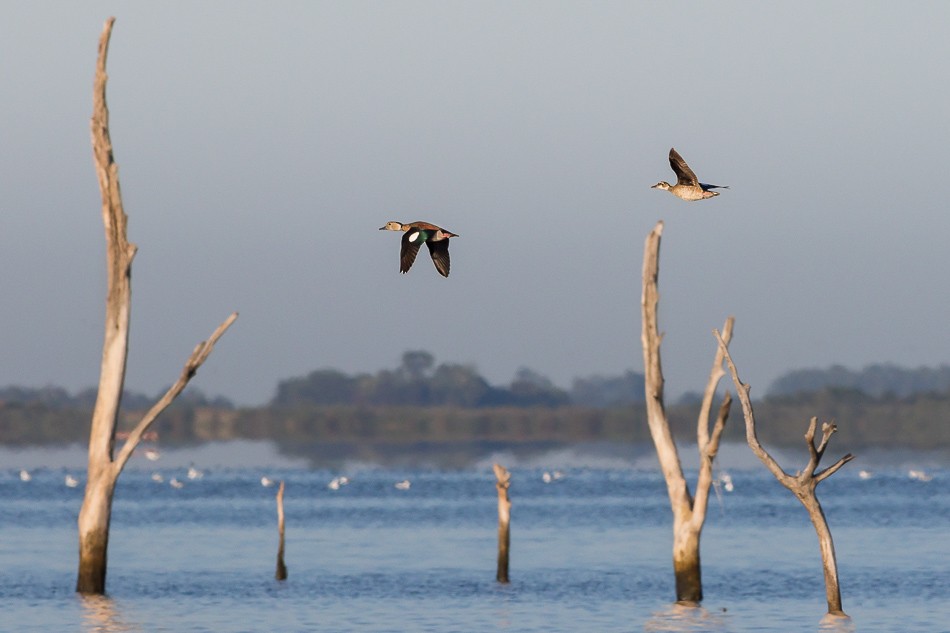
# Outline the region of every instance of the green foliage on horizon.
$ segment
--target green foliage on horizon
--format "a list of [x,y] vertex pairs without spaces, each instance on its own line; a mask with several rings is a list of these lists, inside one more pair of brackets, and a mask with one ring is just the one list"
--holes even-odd
[[[290,407],[222,408],[186,405],[169,408],[153,426],[164,445],[240,439],[271,440],[287,445],[358,445],[485,442],[515,445],[520,443],[543,442],[566,444],[580,442],[650,443],[643,406],[603,408],[567,406],[549,407],[507,407],[314,405]],[[874,398],[857,392],[831,389],[799,397],[769,398],[754,403],[759,439],[767,446],[804,446],[803,437],[811,416],[839,425],[833,446],[843,452],[869,447],[921,449],[950,449],[950,394],[928,394],[904,398]],[[87,442],[91,409],[64,409],[35,404],[27,406],[12,404],[0,406],[0,444],[14,445]],[[695,443],[698,404],[679,404],[666,408],[675,439],[682,445]],[[725,441],[745,442],[744,419],[736,401],[724,437]],[[126,411],[120,428],[129,429],[139,419],[141,411]]]
[[767,395],[777,397],[818,392],[827,389],[851,390],[875,397],[907,397],[915,394],[930,393],[942,393],[950,390],[950,366],[942,365],[936,368],[922,367],[911,369],[904,368],[891,364],[872,364],[861,370],[852,370],[840,365],[834,365],[826,369],[800,369],[787,372],[775,380],[768,388]]
[[424,351],[408,351],[403,354],[401,365],[394,370],[381,370],[374,374],[349,375],[334,369],[316,370],[303,377],[293,378],[279,382],[271,406],[284,408],[308,405],[431,406],[454,406],[467,408],[502,406],[559,406],[569,402],[567,394],[539,375],[527,369],[523,379],[516,378],[508,389],[491,386],[471,365],[443,364],[436,367],[433,355]]
[[[503,444],[539,442],[651,442],[644,415],[642,375],[631,372],[615,377],[594,376],[576,379],[569,393],[530,369],[520,369],[508,387],[492,387],[472,366],[446,363],[437,365],[429,352],[409,351],[397,369],[353,376],[334,370],[319,370],[304,377],[282,381],[268,406],[236,408],[224,398],[209,399],[193,388],[185,392],[152,427],[167,444],[237,439],[265,439],[287,444],[394,444],[492,442]],[[767,445],[799,447],[811,416],[837,423],[839,431],[833,443],[844,452],[870,446],[919,449],[950,449],[950,389],[938,390],[948,370],[899,370],[891,366],[872,366],[858,373],[836,368],[787,373],[764,399],[754,402],[759,438]],[[96,390],[85,390],[74,396],[59,387],[36,388],[0,387],[0,444],[13,445],[86,443]],[[689,396],[666,408],[678,443],[695,443],[698,398]],[[121,428],[130,429],[155,399],[135,394],[124,395]],[[736,402],[724,438],[744,443],[744,420]],[[784,389],[819,384],[812,390],[782,395]],[[826,386],[827,382],[852,381],[846,386]],[[930,391],[898,396],[918,388]]]

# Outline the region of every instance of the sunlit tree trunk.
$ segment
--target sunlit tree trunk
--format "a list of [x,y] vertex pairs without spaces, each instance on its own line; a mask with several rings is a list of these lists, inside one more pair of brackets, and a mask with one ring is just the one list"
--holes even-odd
[[276,580],[286,580],[288,576],[288,571],[284,561],[285,545],[285,521],[283,501],[285,486],[284,481],[281,481],[279,487],[276,497],[278,521],[279,543],[275,576]]
[[501,583],[509,583],[510,517],[511,504],[508,491],[510,486],[510,473],[502,466],[496,463],[492,465],[496,476],[496,485],[498,496],[498,513],[499,517],[498,534],[498,551],[496,580]]
[[809,453],[809,461],[803,469],[793,476],[786,473],[772,456],[762,447],[757,438],[754,412],[749,394],[750,386],[741,382],[736,368],[722,336],[715,332],[728,365],[742,406],[745,420],[747,442],[753,452],[783,486],[790,490],[806,509],[816,531],[822,556],[828,614],[834,616],[846,616],[843,610],[833,540],[827,521],[816,494],[817,485],[855,457],[851,453],[847,454],[827,468],[816,472],[830,438],[838,430],[834,423],[822,423],[822,439],[816,444],[817,417],[811,418],[805,438]]
[[238,316],[235,312],[219,326],[208,340],[199,344],[193,351],[178,380],[146,414],[133,430],[118,454],[114,454],[116,429],[124,381],[128,346],[131,297],[131,264],[137,248],[127,240],[126,223],[108,126],[108,111],[105,95],[107,76],[105,71],[108,46],[114,19],[110,18],[105,25],[100,39],[93,97],[94,104],[91,125],[94,159],[102,200],[102,214],[106,235],[107,291],[104,340],[98,394],[92,417],[89,444],[87,478],[83,503],[78,517],[79,561],[76,590],[84,594],[104,594],[105,588],[108,544],[113,496],[117,479],[142,436],[156,418],[181,392],[210,353],[216,341]]
[[[642,308],[642,340],[644,359],[647,418],[650,431],[665,480],[673,514],[673,561],[677,601],[695,603],[703,599],[700,556],[700,538],[707,511],[713,464],[731,405],[731,396],[726,393],[711,432],[709,415],[717,386],[724,374],[722,353],[717,350],[706,387],[697,425],[697,443],[700,456],[700,468],[696,486],[696,498],[692,496],[682,470],[680,459],[665,411],[664,398],[664,381],[660,356],[661,335],[658,329],[657,305],[659,300],[658,282],[659,248],[663,225],[660,221],[647,237],[644,254]],[[734,319],[729,316],[724,327],[726,340],[731,337]]]
[[79,566],[77,584],[77,592],[103,594],[107,567],[107,557],[111,512],[111,505],[115,481],[109,474],[103,473],[92,475],[91,470],[87,481],[84,500],[78,520],[80,541]]

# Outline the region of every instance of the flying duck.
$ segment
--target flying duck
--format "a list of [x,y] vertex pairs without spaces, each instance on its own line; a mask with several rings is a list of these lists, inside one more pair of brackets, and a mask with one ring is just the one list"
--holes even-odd
[[694,201],[718,196],[719,192],[711,191],[717,188],[728,188],[728,186],[714,185],[699,182],[695,174],[675,149],[671,148],[669,155],[669,160],[671,167],[677,176],[677,182],[674,186],[662,180],[651,187],[665,190],[686,201]]
[[421,243],[425,242],[428,248],[437,271],[444,277],[448,277],[450,271],[449,244],[449,238],[458,237],[458,235],[428,222],[418,221],[407,223],[389,221],[378,230],[400,231],[404,232],[401,242],[400,259],[400,272],[405,274],[409,271],[416,257]]

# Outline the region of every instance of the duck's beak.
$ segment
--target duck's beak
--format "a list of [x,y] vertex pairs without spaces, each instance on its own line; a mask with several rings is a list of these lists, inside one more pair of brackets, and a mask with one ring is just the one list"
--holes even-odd
[[382,226],[384,227],[381,227],[377,230],[385,230],[386,228],[386,226]]

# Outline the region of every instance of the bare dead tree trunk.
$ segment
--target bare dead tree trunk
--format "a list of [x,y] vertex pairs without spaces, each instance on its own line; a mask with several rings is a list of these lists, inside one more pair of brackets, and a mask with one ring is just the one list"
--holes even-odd
[[279,541],[279,545],[277,557],[277,565],[275,577],[278,580],[286,580],[288,575],[284,559],[285,545],[285,526],[283,500],[285,485],[281,480],[276,497],[278,522]]
[[502,466],[496,463],[492,465],[497,479],[496,485],[498,496],[498,513],[499,517],[498,534],[498,551],[496,580],[501,583],[509,583],[509,577],[510,518],[510,512],[511,504],[508,492],[510,485],[510,473]]
[[102,214],[106,235],[107,292],[104,341],[98,394],[91,421],[87,480],[84,499],[78,518],[79,546],[79,565],[76,591],[85,594],[104,594],[112,502],[116,481],[132,453],[151,424],[184,388],[211,352],[215,343],[237,317],[236,313],[229,316],[206,341],[196,346],[177,381],[140,421],[133,430],[119,452],[114,457],[115,435],[126,367],[131,299],[131,264],[137,247],[127,241],[126,222],[108,126],[109,113],[106,103],[106,60],[114,17],[106,21],[100,40],[93,95],[93,111],[91,127],[94,158],[102,199]]
[[836,472],[855,457],[848,453],[826,469],[815,472],[831,437],[838,429],[834,423],[822,423],[822,439],[815,445],[817,418],[811,418],[808,429],[804,437],[809,451],[809,463],[795,476],[787,474],[758,441],[754,413],[749,394],[750,386],[740,381],[736,367],[724,341],[718,331],[714,331],[729,368],[742,405],[745,420],[747,442],[753,452],[783,486],[790,490],[805,507],[817,533],[821,552],[824,574],[828,614],[834,616],[847,616],[843,611],[834,547],[830,529],[816,494],[816,488],[819,483]]
[[[665,480],[673,514],[673,561],[677,602],[698,603],[703,599],[700,556],[700,538],[706,515],[712,478],[712,468],[731,405],[731,396],[726,393],[711,431],[709,417],[717,386],[724,374],[722,353],[717,350],[706,387],[697,425],[697,444],[700,455],[700,468],[697,480],[695,499],[690,493],[665,411],[663,391],[664,385],[660,355],[661,334],[658,329],[657,305],[659,300],[658,281],[659,248],[663,226],[662,220],[653,229],[646,239],[643,270],[642,319],[642,341],[644,357],[646,401],[648,424]],[[734,319],[730,317],[725,321],[724,330],[727,342],[731,337]]]

